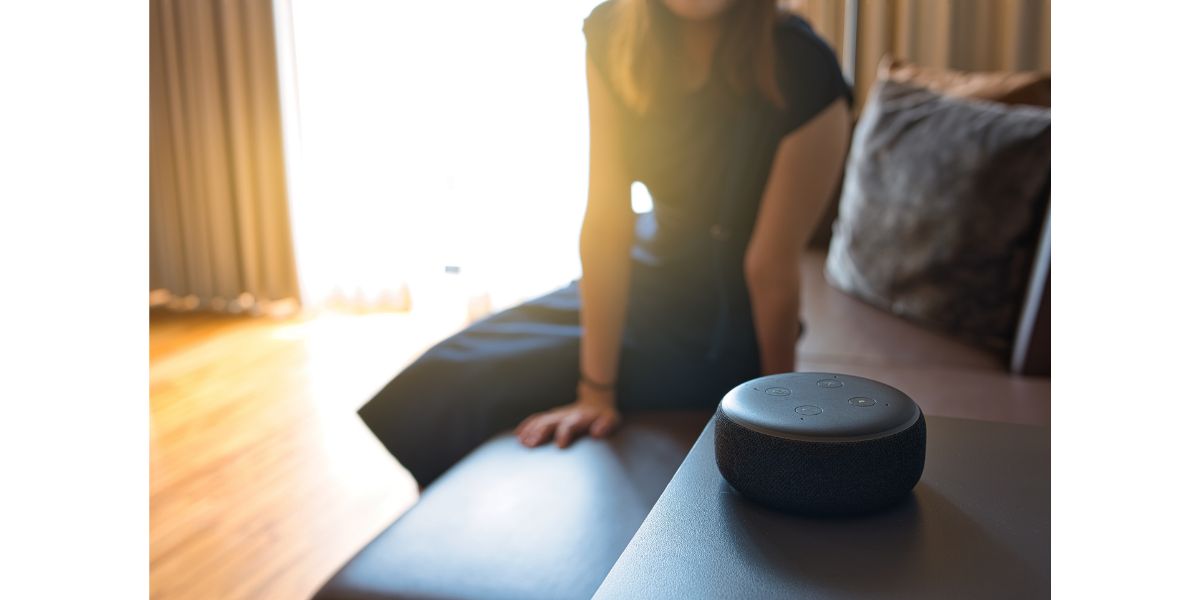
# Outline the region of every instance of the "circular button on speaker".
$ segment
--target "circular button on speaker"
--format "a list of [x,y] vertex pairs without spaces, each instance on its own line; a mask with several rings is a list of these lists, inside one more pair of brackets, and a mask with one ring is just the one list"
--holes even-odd
[[816,382],[816,385],[819,387],[828,389],[839,388],[843,387],[843,382],[836,379],[821,379]]
[[765,393],[772,396],[787,396],[791,394],[791,390],[787,388],[779,387],[771,387],[766,389],[765,388]]
[[823,412],[821,408],[817,406],[813,405],[804,405],[796,407],[795,412],[802,415],[817,415]]
[[866,407],[873,406],[877,403],[874,399],[867,397],[863,397],[854,397],[849,399],[849,403],[854,406],[861,407]]

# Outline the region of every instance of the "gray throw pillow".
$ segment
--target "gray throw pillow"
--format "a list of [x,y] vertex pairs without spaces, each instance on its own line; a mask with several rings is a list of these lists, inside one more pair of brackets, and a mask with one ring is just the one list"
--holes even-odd
[[929,90],[884,79],[876,82],[855,132],[825,272],[830,284],[885,310],[950,332],[1001,352],[1010,346],[1048,194],[1050,147],[1050,110],[945,96]]

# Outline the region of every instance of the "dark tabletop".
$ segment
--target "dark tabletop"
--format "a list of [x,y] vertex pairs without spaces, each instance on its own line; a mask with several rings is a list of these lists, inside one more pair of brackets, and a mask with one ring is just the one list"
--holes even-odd
[[857,518],[829,519],[804,518],[774,511],[746,501],[722,479],[715,462],[711,421],[596,594],[595,598],[1032,598],[1050,595],[1050,429],[928,416],[926,469],[910,500],[884,512]]

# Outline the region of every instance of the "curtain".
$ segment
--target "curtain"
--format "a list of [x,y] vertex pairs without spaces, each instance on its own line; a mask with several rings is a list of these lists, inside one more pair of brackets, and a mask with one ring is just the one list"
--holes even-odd
[[857,0],[788,0],[783,3],[785,7],[809,18],[816,30],[844,57],[847,41],[844,34],[845,19],[857,9],[857,41],[854,65],[844,65],[855,81],[857,109],[861,107],[873,82],[879,61],[886,54],[924,66],[970,71],[1010,71],[1017,70],[1050,71],[1050,0]]
[[152,302],[168,300],[176,307],[254,312],[279,306],[298,296],[289,217],[271,0],[150,0],[150,285]]

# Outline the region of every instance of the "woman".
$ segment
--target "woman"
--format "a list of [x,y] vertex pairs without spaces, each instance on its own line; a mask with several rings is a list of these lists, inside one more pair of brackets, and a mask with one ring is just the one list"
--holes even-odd
[[[832,52],[801,19],[778,12],[773,0],[607,0],[584,21],[591,137],[588,203],[579,241],[583,273],[580,282],[489,318],[438,344],[392,381],[359,412],[365,422],[422,486],[427,484],[489,436],[515,425],[519,441],[532,448],[552,440],[561,448],[583,435],[605,437],[618,426],[621,412],[645,409],[714,408],[726,390],[755,376],[793,370],[800,291],[799,256],[836,183],[849,138],[849,93]],[[641,180],[654,197],[654,211],[638,218],[630,209],[630,184]]]

